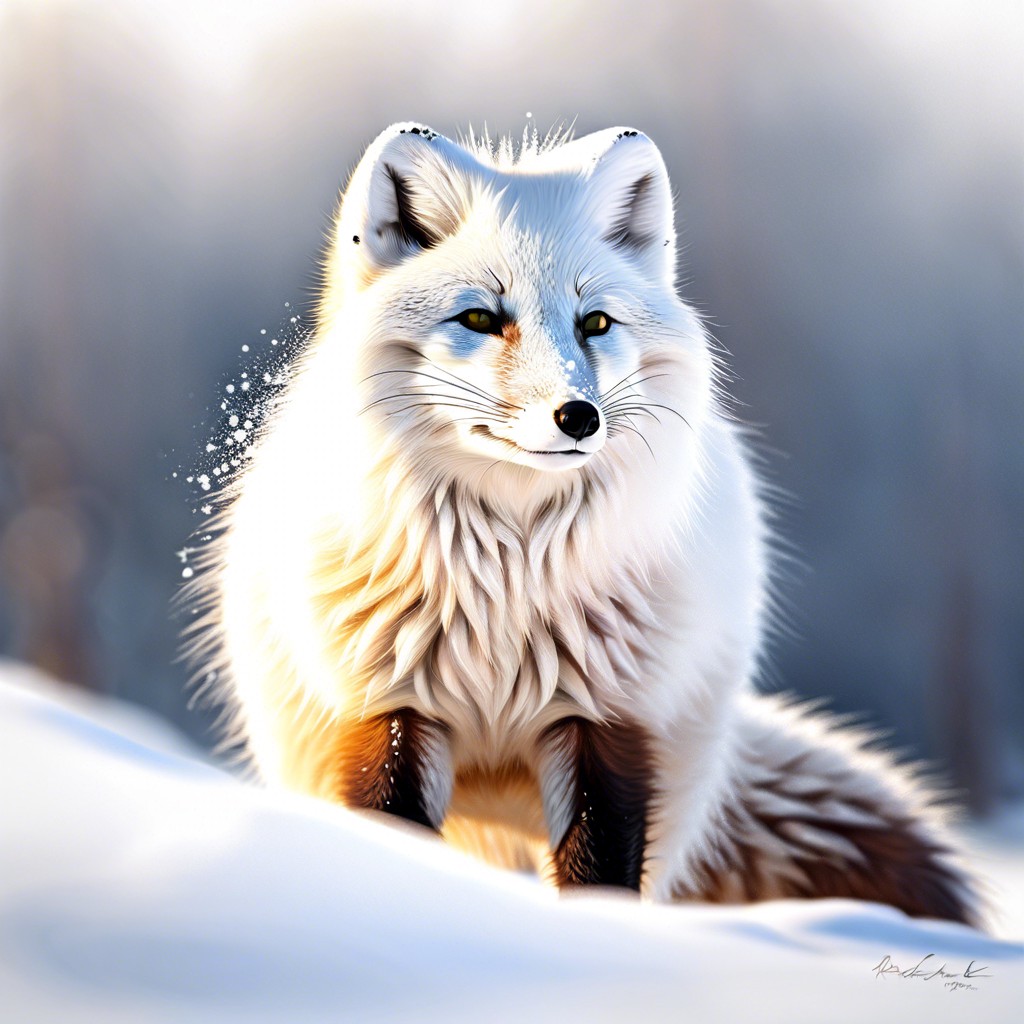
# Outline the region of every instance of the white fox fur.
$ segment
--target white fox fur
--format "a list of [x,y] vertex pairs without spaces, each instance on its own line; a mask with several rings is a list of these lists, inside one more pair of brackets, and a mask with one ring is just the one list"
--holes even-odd
[[[206,579],[223,673],[248,751],[265,780],[347,803],[345,772],[389,773],[360,724],[408,708],[417,714],[418,808],[448,839],[498,861],[551,869],[552,852],[587,805],[572,765],[579,749],[553,726],[567,719],[602,728],[626,721],[646,739],[638,770],[651,776],[643,839],[641,892],[655,899],[843,895],[888,899],[913,913],[973,919],[971,885],[949,855],[931,799],[912,776],[845,733],[752,690],[768,622],[768,529],[750,456],[717,397],[716,366],[701,320],[674,292],[676,248],[669,180],[659,151],[645,135],[625,128],[511,148],[473,140],[462,146],[419,126],[401,123],[382,132],[360,162],[343,197],[326,261],[317,330],[224,512],[225,531]],[[575,400],[599,412],[596,432],[568,438],[555,413]],[[456,319],[468,310],[488,311],[494,331],[479,332]],[[404,742],[405,719],[394,718],[384,756]],[[580,323],[597,310],[607,331],[587,337]]]

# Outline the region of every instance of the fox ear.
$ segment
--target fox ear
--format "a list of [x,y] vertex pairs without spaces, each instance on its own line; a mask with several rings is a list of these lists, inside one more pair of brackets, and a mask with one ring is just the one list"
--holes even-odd
[[418,124],[402,123],[391,126],[371,144],[357,167],[344,194],[336,226],[334,244],[329,255],[328,277],[338,284],[337,275],[363,287],[382,272],[435,245],[457,230],[468,208],[469,174],[473,158],[457,144]]
[[571,146],[585,146],[590,151],[587,204],[606,241],[636,261],[648,273],[656,274],[671,283],[675,274],[676,245],[671,188],[664,162],[658,149],[646,135],[629,128],[614,128],[583,138]]

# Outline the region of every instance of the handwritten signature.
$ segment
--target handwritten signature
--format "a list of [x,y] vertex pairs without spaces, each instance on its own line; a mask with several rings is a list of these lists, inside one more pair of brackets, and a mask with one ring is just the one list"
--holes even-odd
[[970,982],[975,979],[993,977],[987,972],[988,966],[979,966],[973,959],[962,972],[950,971],[947,963],[939,961],[935,954],[928,954],[912,967],[903,970],[888,954],[872,969],[877,979],[886,976],[892,976],[923,981],[941,980],[944,988],[951,991],[966,990],[977,991],[977,986]]

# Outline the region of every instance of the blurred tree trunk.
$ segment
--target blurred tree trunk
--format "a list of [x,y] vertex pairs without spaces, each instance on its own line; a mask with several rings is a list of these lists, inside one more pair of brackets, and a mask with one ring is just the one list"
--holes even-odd
[[939,514],[945,519],[937,535],[946,569],[938,633],[939,668],[935,685],[935,698],[931,703],[954,786],[961,790],[957,797],[974,816],[984,816],[992,811],[996,794],[999,740],[993,708],[992,688],[982,650],[985,621],[983,615],[983,545],[986,541],[982,511],[990,505],[995,495],[984,493],[980,472],[982,446],[972,418],[982,407],[970,337],[962,336],[949,369],[951,378],[945,399],[947,432],[946,469]]
[[0,352],[0,443],[7,463],[5,495],[0,495],[0,582],[11,610],[11,655],[32,663],[62,679],[86,685],[93,683],[86,572],[87,517],[82,508],[80,474],[74,445],[75,425],[84,422],[79,412],[84,402],[72,341],[80,336],[74,310],[82,301],[81,275],[73,245],[80,169],[71,145],[77,127],[67,99],[75,94],[74,62],[69,59],[67,41],[74,28],[59,8],[48,10],[19,10],[10,16],[19,30],[18,45],[0,49],[4,71],[2,85],[8,138],[4,162],[3,250],[0,261],[0,303],[5,312],[3,348]]
[[940,726],[944,735],[947,756],[954,785],[963,790],[962,801],[974,816],[983,816],[992,811],[995,797],[995,775],[994,752],[997,747],[989,689],[985,678],[978,665],[978,627],[977,600],[969,570],[963,565],[952,572],[945,601],[944,646],[941,670],[938,681],[938,705],[942,710]]

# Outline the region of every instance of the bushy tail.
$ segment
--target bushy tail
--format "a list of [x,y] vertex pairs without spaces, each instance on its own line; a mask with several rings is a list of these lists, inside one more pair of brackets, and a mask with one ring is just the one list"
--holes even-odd
[[732,779],[708,842],[673,887],[674,898],[734,902],[790,897],[864,899],[890,904],[913,916],[940,918],[981,926],[984,916],[975,883],[961,865],[945,828],[946,813],[940,795],[924,781],[921,770],[900,765],[872,745],[872,735],[842,726],[829,716],[801,708],[776,697],[749,696],[741,703],[741,739]]

